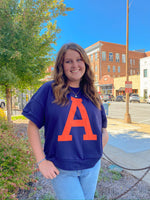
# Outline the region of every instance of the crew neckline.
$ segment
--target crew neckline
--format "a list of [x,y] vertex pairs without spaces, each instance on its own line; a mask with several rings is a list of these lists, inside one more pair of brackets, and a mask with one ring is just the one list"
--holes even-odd
[[79,87],[73,87],[69,86],[70,89],[75,90],[79,90],[81,88]]

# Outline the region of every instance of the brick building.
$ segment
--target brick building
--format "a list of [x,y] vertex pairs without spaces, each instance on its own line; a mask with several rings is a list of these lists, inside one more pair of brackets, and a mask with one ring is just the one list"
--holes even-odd
[[[120,77],[122,77],[126,75],[126,45],[117,44],[108,42],[100,41],[99,41],[94,44],[86,48],[85,50],[90,59],[93,70],[95,74],[95,83],[97,87],[97,90],[101,92],[103,95],[103,93],[108,94],[112,93],[113,95],[113,89],[114,87],[113,82],[113,78]],[[140,74],[140,58],[146,57],[148,55],[142,50],[139,50],[135,51],[129,51],[128,56],[129,56],[128,73],[130,75],[136,75]]]
[[46,82],[52,80],[53,76],[54,66],[49,66],[46,71],[46,74],[44,78],[42,79],[41,80],[41,81]]

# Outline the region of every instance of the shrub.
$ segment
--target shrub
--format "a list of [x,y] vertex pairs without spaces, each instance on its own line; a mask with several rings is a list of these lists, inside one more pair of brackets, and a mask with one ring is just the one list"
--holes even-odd
[[5,113],[3,109],[0,108],[0,121],[6,120],[7,118]]
[[0,120],[0,199],[4,200],[9,199],[17,199],[16,195],[19,189],[24,189],[28,191],[29,187],[27,183],[34,181],[31,177],[30,175],[34,173],[35,167],[34,165],[35,161],[33,157],[31,149],[27,139],[26,140],[23,136],[17,137],[13,128],[13,124],[9,124],[5,121]]

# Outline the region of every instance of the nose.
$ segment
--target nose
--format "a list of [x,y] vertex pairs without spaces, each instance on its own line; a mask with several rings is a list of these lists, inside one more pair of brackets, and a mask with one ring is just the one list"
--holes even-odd
[[73,61],[72,64],[73,69],[74,68],[78,67],[78,62],[77,61]]

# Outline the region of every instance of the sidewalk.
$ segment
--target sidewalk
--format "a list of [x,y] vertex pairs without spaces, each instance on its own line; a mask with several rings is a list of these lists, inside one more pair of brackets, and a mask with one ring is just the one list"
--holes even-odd
[[[108,118],[108,131],[110,136],[109,137],[109,141],[104,150],[105,154],[112,160],[122,166],[129,168],[135,168],[133,169],[148,167],[146,166],[150,166],[150,125],[133,123],[129,124],[124,123],[123,120],[118,119],[114,119]],[[137,178],[141,178],[143,174],[144,174],[146,170],[142,170],[144,171],[127,171],[131,174],[137,177]],[[150,171],[144,178],[143,180],[150,184]]]

